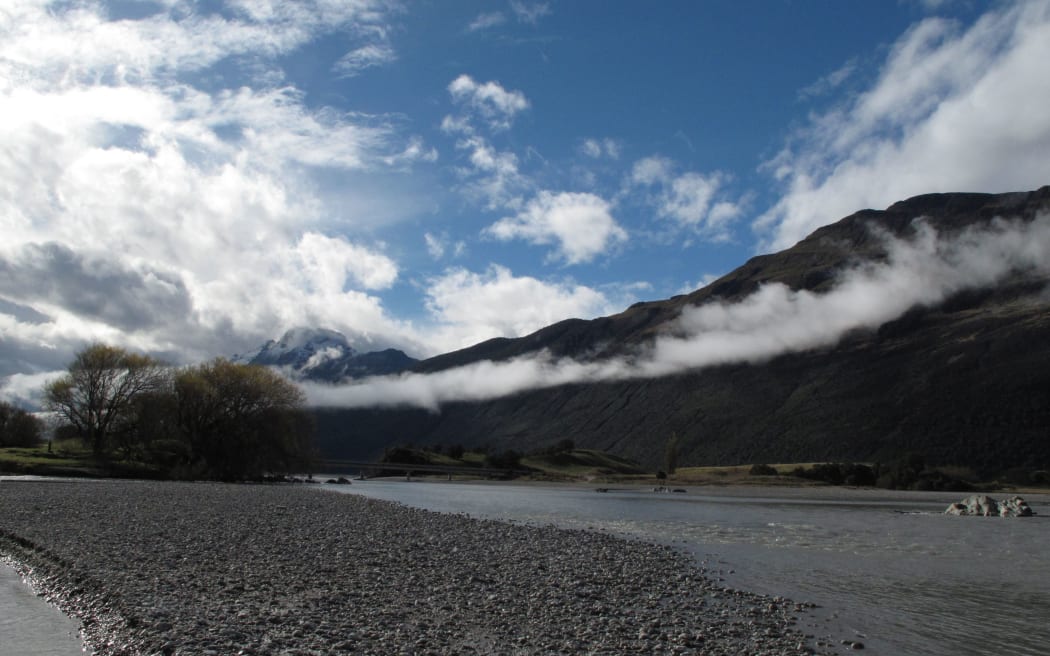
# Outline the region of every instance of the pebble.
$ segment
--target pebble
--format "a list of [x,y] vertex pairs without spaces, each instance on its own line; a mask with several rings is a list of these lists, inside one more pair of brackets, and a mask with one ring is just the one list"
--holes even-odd
[[604,533],[513,524],[414,509],[388,502],[294,486],[122,481],[5,481],[0,484],[0,553],[13,561],[43,595],[82,623],[85,642],[98,656],[233,654],[589,654],[658,653],[722,655],[753,653],[788,656],[819,653],[794,625],[805,604],[728,589],[706,576],[689,556],[665,546],[627,540]]

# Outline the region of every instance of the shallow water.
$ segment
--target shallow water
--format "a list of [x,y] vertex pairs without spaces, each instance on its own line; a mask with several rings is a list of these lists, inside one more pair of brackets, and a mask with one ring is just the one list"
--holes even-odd
[[433,482],[356,481],[338,491],[386,499],[433,510],[532,523],[612,531],[627,536],[669,543],[690,552],[732,586],[819,604],[836,615],[828,625],[806,626],[808,632],[864,642],[867,653],[948,656],[963,654],[1044,655],[1050,644],[1050,551],[1044,548],[1050,533],[1050,497],[1029,497],[1037,518],[970,518],[941,515],[946,505],[964,495],[832,489],[698,488],[686,494],[665,494],[626,489],[598,495],[593,489]]
[[78,623],[36,595],[12,567],[0,562],[0,656],[83,656],[82,645],[78,632]]

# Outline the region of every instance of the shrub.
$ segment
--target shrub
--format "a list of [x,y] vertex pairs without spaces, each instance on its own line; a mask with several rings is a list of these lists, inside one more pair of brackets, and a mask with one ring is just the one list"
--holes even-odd
[[876,485],[876,473],[872,468],[862,464],[850,463],[818,463],[807,469],[798,467],[793,471],[793,475],[810,480],[820,481],[834,485],[865,486]]
[[521,454],[513,450],[507,450],[497,455],[490,455],[486,457],[486,466],[497,469],[515,469],[520,467]]
[[749,475],[754,476],[776,476],[779,472],[772,466],[765,464],[754,464],[749,471]]

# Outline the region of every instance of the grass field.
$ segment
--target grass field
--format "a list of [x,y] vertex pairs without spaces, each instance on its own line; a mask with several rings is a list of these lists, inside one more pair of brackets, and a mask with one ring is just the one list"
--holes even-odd
[[524,456],[521,461],[522,465],[546,475],[573,478],[589,478],[607,476],[639,476],[648,474],[638,464],[620,457],[600,451],[583,449],[574,450],[553,454]]
[[151,469],[139,463],[129,463],[116,460],[100,460],[77,439],[54,442],[50,448],[45,444],[35,447],[12,447],[0,448],[0,473],[24,475],[57,476],[105,477],[130,477],[151,478]]

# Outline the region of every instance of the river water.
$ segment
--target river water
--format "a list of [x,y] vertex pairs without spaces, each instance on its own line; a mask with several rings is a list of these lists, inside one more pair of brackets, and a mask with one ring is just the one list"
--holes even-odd
[[693,488],[683,495],[623,488],[599,495],[593,488],[427,482],[357,481],[339,490],[432,510],[544,525],[611,531],[625,536],[671,544],[690,553],[733,587],[816,603],[825,609],[824,625],[803,625],[808,632],[862,642],[868,654],[957,656],[961,654],[1042,656],[1050,652],[1050,496],[1027,497],[1038,516],[1031,518],[975,518],[942,515],[944,507],[966,495],[829,488]]
[[83,656],[78,631],[79,624],[35,594],[12,567],[0,561],[0,656]]

